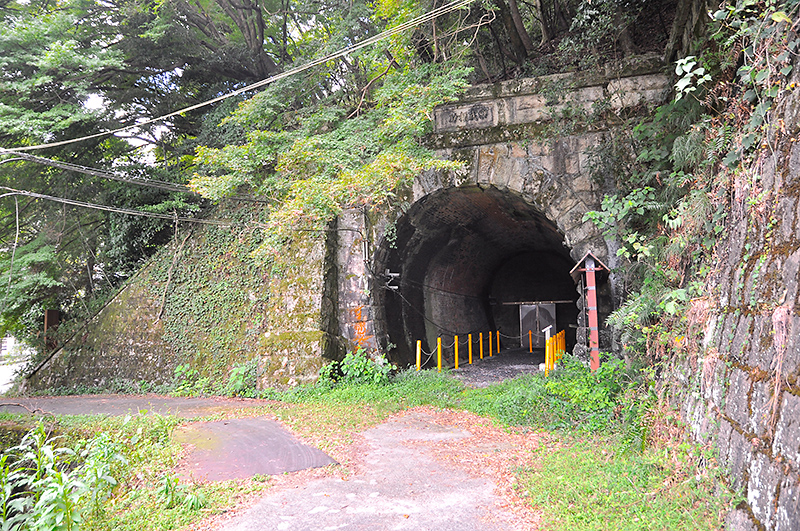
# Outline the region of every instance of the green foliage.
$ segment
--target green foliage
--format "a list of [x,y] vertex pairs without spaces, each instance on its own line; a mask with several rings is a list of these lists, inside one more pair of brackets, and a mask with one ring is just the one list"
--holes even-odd
[[704,67],[698,66],[698,62],[696,56],[686,56],[676,62],[675,74],[680,77],[675,84],[676,96],[676,100],[680,100],[683,97],[697,90],[703,84],[711,80],[711,76],[707,74]]
[[[224,205],[222,215],[240,225],[231,228],[211,226],[196,229],[183,247],[180,242],[189,235],[183,234],[159,255],[137,280],[153,300],[163,301],[163,338],[173,350],[177,364],[183,366],[173,375],[173,391],[180,394],[214,393],[240,396],[254,392],[256,373],[254,354],[262,348],[261,342],[268,325],[268,309],[271,277],[269,264],[260,263],[253,254],[262,243],[262,232],[256,227],[267,213],[262,205]],[[231,371],[246,364],[250,368]]]
[[206,504],[205,496],[200,490],[189,491],[186,485],[182,485],[177,477],[166,475],[160,481],[156,493],[164,509],[170,509],[184,504],[190,511],[197,511],[203,508]]
[[258,379],[258,360],[254,360],[241,364],[234,365],[230,372],[228,381],[222,393],[229,396],[238,396],[250,398],[256,397],[258,393],[257,389]]
[[577,60],[579,67],[583,69],[596,66],[604,59],[600,52],[599,48],[613,46],[621,35],[636,19],[647,2],[640,0],[609,0],[602,2],[594,2],[590,0],[576,1],[575,15],[572,19],[569,34],[559,44],[558,48],[560,54],[566,57],[570,56],[573,61]]
[[400,188],[425,169],[455,167],[455,163],[437,160],[430,151],[421,146],[420,138],[431,130],[431,117],[433,106],[451,100],[467,86],[464,80],[470,69],[451,65],[430,64],[399,71],[390,68],[374,92],[374,101],[354,111],[332,98],[315,105],[308,105],[299,111],[280,108],[274,97],[277,91],[286,90],[283,85],[272,87],[242,105],[227,121],[251,127],[245,144],[219,148],[199,147],[195,161],[201,165],[190,186],[213,200],[228,195],[244,185],[257,187],[259,194],[280,203],[271,210],[269,222],[275,235],[267,239],[268,245],[278,245],[282,239],[289,238],[293,227],[322,227],[342,209],[362,204],[379,205],[391,200]]
[[388,383],[391,372],[397,370],[396,366],[389,363],[384,354],[369,356],[365,350],[360,348],[354,352],[348,352],[341,362],[336,362],[326,365],[320,373],[318,381],[320,386],[327,387],[338,384],[348,386],[367,384],[376,385],[384,385]]
[[211,384],[210,378],[206,376],[202,376],[199,370],[187,364],[188,365],[177,365],[174,370],[174,376],[172,393],[176,396],[196,396],[205,394],[210,391]]
[[90,440],[80,454],[73,449],[57,445],[55,439],[49,437],[43,424],[39,424],[27,434],[19,445],[4,452],[0,458],[0,513],[4,530],[48,529],[54,531],[79,530],[84,520],[84,511],[87,507],[96,512],[118,483],[111,473],[117,463],[127,465],[118,445],[111,442],[106,434],[101,434]]
[[[548,378],[538,375],[519,378],[481,390],[474,390],[464,397],[464,406],[477,413],[490,415],[507,424],[567,429],[588,432],[602,430],[617,429],[623,426],[623,419],[619,414],[625,407],[625,399],[630,397],[630,392],[640,384],[634,373],[627,371],[620,360],[605,361],[597,372],[592,372],[584,365],[570,356],[564,356],[561,367]],[[631,417],[627,422],[637,422]]]
[[[684,333],[686,306],[693,297],[702,295],[700,286],[711,268],[716,244],[725,234],[729,187],[727,171],[750,161],[767,146],[769,136],[779,125],[770,123],[770,114],[775,98],[786,90],[794,51],[800,46],[787,21],[797,13],[798,2],[777,2],[742,0],[723,3],[714,14],[710,32],[712,45],[676,62],[676,100],[658,108],[653,118],[635,125],[630,136],[622,131],[594,153],[595,178],[604,183],[613,182],[618,192],[605,197],[601,210],[585,216],[619,243],[617,255],[623,259],[619,272],[628,289],[623,305],[610,316],[608,323],[616,327],[629,355],[658,359],[676,354]],[[754,274],[761,272],[756,263]]]
[[106,69],[122,68],[122,57],[118,51],[93,38],[91,27],[80,23],[81,3],[68,1],[60,4],[57,9],[48,8],[45,2],[28,2],[12,2],[13,9],[5,5],[0,30],[0,47],[2,51],[4,76],[0,81],[0,137],[7,141],[7,135],[31,143],[37,143],[70,130],[84,122],[93,122],[96,118],[95,113],[85,108],[83,102],[93,90],[92,80]]

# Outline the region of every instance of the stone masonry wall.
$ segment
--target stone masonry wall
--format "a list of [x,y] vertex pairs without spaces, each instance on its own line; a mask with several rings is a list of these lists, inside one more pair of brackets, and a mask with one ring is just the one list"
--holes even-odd
[[729,515],[726,529],[746,531],[765,530],[787,531],[800,529],[800,291],[800,150],[800,100],[796,92],[784,98],[772,119],[786,128],[770,138],[771,149],[762,154],[750,170],[732,175],[727,238],[718,248],[717,269],[710,277],[706,297],[693,301],[688,316],[691,332],[687,347],[689,354],[666,379],[695,439],[716,444],[720,463],[729,471],[732,485],[743,493],[746,500]]

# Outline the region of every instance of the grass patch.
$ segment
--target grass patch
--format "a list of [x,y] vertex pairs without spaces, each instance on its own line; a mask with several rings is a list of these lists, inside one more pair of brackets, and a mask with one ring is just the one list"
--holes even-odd
[[720,529],[720,515],[730,502],[730,496],[715,494],[716,483],[713,477],[698,473],[691,465],[688,456],[683,466],[663,460],[663,453],[654,448],[641,454],[621,451],[620,439],[612,436],[602,436],[595,438],[579,438],[560,448],[543,448],[536,458],[539,466],[522,470],[518,474],[521,492],[529,497],[530,503],[541,510],[548,528],[555,530],[607,530]]

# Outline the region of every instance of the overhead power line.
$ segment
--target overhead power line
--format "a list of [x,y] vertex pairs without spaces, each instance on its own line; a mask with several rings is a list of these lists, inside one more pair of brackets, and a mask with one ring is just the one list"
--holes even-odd
[[20,159],[66,170],[94,176],[105,179],[174,192],[182,192],[195,194],[195,192],[188,187],[184,185],[146,178],[132,178],[116,173],[71,163],[40,157],[26,153],[20,152],[13,152],[7,149],[0,148],[0,154],[13,154]]
[[262,87],[274,82],[300,73],[370,46],[390,36],[395,35],[456,10],[466,7],[475,0],[456,0],[454,1],[367,39],[359,43],[345,48],[305,64],[275,75],[229,93],[161,116],[125,126],[119,128],[77,138],[31,146],[27,146],[7,149],[6,151],[17,153],[61,146],[97,138],[101,138],[148,125],[188,112],[195,110]]
[[[0,147],[0,154],[14,154],[14,158],[1,160],[0,164],[19,160],[33,162],[70,171],[81,173],[105,179],[132,184],[139,186],[160,189],[167,191],[191,194],[199,196],[200,194],[187,186],[170,182],[146,178],[131,178],[118,173],[56,160],[37,156],[22,152],[13,152]],[[269,203],[265,200],[246,196],[234,195],[226,198],[240,201],[262,203]]]
[[223,221],[181,217],[173,215],[109,206],[63,198],[42,194],[25,190],[19,190],[3,186],[0,186],[0,190],[4,190],[9,193],[2,195],[19,195],[46,200],[79,207],[116,213],[174,221],[198,223],[202,224],[226,227],[234,226],[234,223]]

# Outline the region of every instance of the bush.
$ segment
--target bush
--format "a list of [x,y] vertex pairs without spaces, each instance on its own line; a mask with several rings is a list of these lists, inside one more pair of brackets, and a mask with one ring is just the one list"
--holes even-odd
[[329,387],[335,384],[349,385],[372,384],[383,385],[388,383],[391,372],[397,370],[396,366],[389,363],[384,354],[378,354],[370,358],[364,350],[360,348],[355,352],[348,352],[342,361],[329,364],[321,370],[318,382],[321,387]]
[[[507,424],[574,429],[591,432],[607,428],[613,419],[626,420],[632,425],[637,423],[644,410],[637,406],[635,392],[626,392],[637,387],[637,380],[625,370],[624,364],[618,360],[606,361],[594,374],[581,362],[570,356],[565,356],[559,369],[546,378],[539,374],[526,376],[486,388],[470,392],[463,402],[465,407],[478,414],[490,415]],[[626,411],[624,416],[619,415],[620,411]]]
[[31,529],[43,529],[66,531],[80,528],[87,507],[94,511],[100,510],[103,502],[118,482],[111,474],[121,464],[127,464],[118,447],[106,434],[101,434],[88,442],[84,450],[80,452],[56,445],[56,439],[49,438],[41,423],[24,437],[21,444],[6,451],[0,457],[0,514],[3,530],[16,531]]

